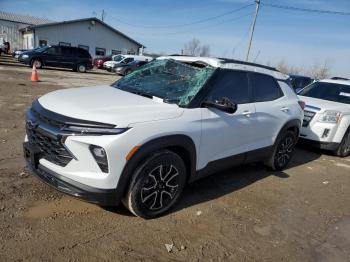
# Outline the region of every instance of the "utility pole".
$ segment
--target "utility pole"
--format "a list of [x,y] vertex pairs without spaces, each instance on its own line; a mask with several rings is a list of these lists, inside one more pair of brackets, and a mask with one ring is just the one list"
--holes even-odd
[[102,11],[101,18],[102,22],[104,22],[106,14],[104,8]]
[[249,59],[249,55],[250,51],[253,38],[253,36],[255,28],[256,21],[258,14],[260,6],[260,0],[255,0],[256,4],[256,10],[252,26],[251,31],[249,44],[246,57],[246,58],[247,63]]

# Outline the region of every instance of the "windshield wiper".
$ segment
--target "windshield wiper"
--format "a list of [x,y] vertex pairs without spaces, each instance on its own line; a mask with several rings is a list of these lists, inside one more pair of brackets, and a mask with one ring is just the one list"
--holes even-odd
[[131,87],[127,86],[120,87],[118,84],[117,87],[121,90],[125,91],[138,95],[152,99],[153,99],[153,95],[149,93],[141,91]]
[[135,94],[138,95],[152,99],[153,97],[154,96],[150,94],[145,92],[137,91],[129,90],[125,90],[123,91],[127,91]]

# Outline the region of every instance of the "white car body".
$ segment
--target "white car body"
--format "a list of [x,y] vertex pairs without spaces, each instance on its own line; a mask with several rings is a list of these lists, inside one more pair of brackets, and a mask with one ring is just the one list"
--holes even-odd
[[[148,56],[130,55],[114,55],[116,56],[112,56],[112,60],[111,61],[107,61],[103,63],[103,67],[106,69],[108,69],[112,68],[116,65],[124,62],[125,59],[129,58],[133,58],[134,60],[143,61],[152,61],[153,59],[153,58]],[[115,58],[119,58],[118,61],[115,61]]]
[[[173,104],[166,103],[161,99],[156,97],[152,99],[131,93],[109,86],[102,86],[77,88],[54,91],[39,98],[36,105],[40,104],[39,113],[57,114],[65,117],[111,124],[128,130],[120,134],[112,135],[68,135],[64,142],[64,147],[75,156],[66,166],[60,166],[43,158],[39,159],[39,165],[62,179],[72,181],[99,190],[115,190],[121,184],[120,179],[124,169],[130,161],[128,156],[132,153],[135,148],[140,148],[150,142],[164,137],[179,136],[185,136],[192,141],[196,153],[194,171],[199,172],[207,167],[211,162],[248,152],[272,147],[282,129],[293,120],[297,129],[300,127],[303,117],[303,111],[298,103],[299,99],[286,83],[288,76],[276,71],[250,65],[225,62],[219,59],[212,58],[170,57],[175,60],[191,62],[200,60],[213,66],[231,70],[244,70],[269,75],[275,77],[282,92],[279,98],[271,102],[254,102],[239,105],[237,111],[232,115],[213,108],[186,108]],[[102,172],[89,149],[90,145],[98,146],[105,149],[108,159],[108,172]],[[38,128],[45,132],[52,132],[51,128],[45,124],[39,124]],[[62,185],[61,191],[78,196],[81,193],[72,193]],[[36,125],[32,119],[28,116],[27,125]],[[27,135],[24,141],[29,141]],[[162,57],[161,59],[168,59],[169,57]]]
[[[300,99],[305,102],[305,117],[300,134],[301,138],[317,143],[319,147],[331,150],[335,150],[343,138],[350,125],[350,105],[348,104],[332,101],[299,95]],[[320,119],[328,112],[333,112],[339,114],[338,120],[333,122],[325,122]],[[338,84],[350,86],[350,81],[344,80],[338,80],[326,79],[318,81],[320,82]],[[350,96],[350,93],[346,94],[344,93],[345,96]]]

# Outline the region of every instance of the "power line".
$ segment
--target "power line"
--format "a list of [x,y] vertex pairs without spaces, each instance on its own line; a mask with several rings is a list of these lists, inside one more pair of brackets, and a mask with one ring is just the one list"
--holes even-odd
[[202,23],[220,18],[221,17],[226,16],[230,14],[234,13],[254,5],[254,3],[252,3],[230,11],[214,16],[210,17],[204,19],[196,20],[192,22],[182,24],[172,25],[143,25],[130,23],[122,20],[116,17],[109,15],[109,17],[113,18],[113,19],[122,23],[133,27],[148,28],[170,28],[183,27],[192,25]]
[[261,5],[276,8],[288,10],[299,11],[317,13],[329,14],[340,15],[350,15],[350,12],[336,11],[326,10],[312,9],[296,7],[281,5],[271,4],[261,3]]
[[168,35],[188,33],[193,33],[194,30],[197,31],[213,27],[227,23],[237,20],[238,20],[245,17],[250,16],[252,15],[251,11],[250,13],[247,13],[240,16],[229,19],[224,20],[220,22],[213,24],[201,27],[192,30],[182,31],[173,32],[165,33],[160,34],[162,35]]
[[247,17],[252,15],[252,13],[250,12],[237,17],[232,17],[234,18],[224,20],[218,23],[213,24],[202,27],[196,28],[192,30],[180,31],[171,32],[157,33],[134,33],[127,30],[123,30],[124,32],[132,34],[138,34],[152,36],[158,36],[173,35],[189,33],[194,33],[194,31],[204,30],[213,27],[215,27],[222,24],[228,23],[233,21],[238,20],[242,18]]

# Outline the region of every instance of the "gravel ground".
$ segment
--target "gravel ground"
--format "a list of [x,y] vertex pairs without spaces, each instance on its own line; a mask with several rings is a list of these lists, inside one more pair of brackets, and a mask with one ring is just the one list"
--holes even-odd
[[31,69],[12,62],[10,58],[0,57],[0,222],[0,261],[333,261],[350,261],[350,157],[341,159],[310,148],[298,148],[289,168],[283,172],[271,172],[261,165],[241,166],[203,179],[188,186],[181,200],[170,213],[158,219],[144,220],[133,216],[122,206],[108,210],[66,196],[48,187],[27,173],[22,156],[22,142],[24,135],[24,112],[35,98],[56,89],[112,83],[118,78],[114,75],[100,71],[81,74],[66,70],[43,69],[38,71],[41,82],[35,83],[29,81]]

